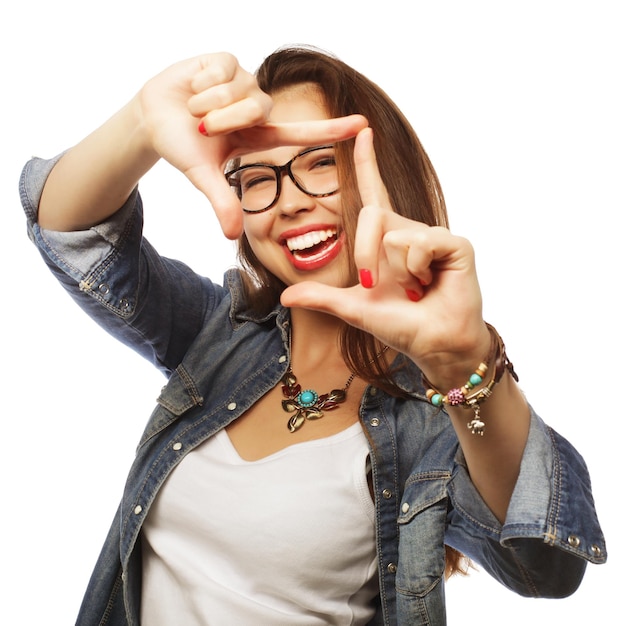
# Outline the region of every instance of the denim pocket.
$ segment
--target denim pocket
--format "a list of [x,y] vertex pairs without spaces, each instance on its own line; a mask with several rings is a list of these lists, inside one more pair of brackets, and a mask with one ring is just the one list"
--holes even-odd
[[147,425],[139,445],[143,445],[146,441],[161,431],[189,410],[203,404],[203,398],[200,394],[194,381],[183,365],[179,365],[171,376],[168,382],[162,389],[157,401],[157,406],[154,410]]
[[397,590],[402,593],[422,596],[432,590],[442,578],[445,565],[444,537],[446,528],[448,500],[446,487],[451,475],[446,472],[430,472],[422,475],[414,475],[407,482],[400,506],[400,513],[398,518],[399,532],[399,563],[396,584]]

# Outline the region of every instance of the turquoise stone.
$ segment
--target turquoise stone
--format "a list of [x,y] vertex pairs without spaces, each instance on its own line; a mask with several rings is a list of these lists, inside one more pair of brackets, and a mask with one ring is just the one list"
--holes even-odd
[[475,386],[481,383],[483,379],[480,375],[479,375],[475,373],[470,376],[469,381],[473,386]]
[[434,394],[431,398],[431,403],[436,406],[441,406],[443,397],[441,394]]
[[318,394],[312,390],[303,390],[299,395],[298,399],[301,405],[305,407],[309,407],[314,405],[318,398]]

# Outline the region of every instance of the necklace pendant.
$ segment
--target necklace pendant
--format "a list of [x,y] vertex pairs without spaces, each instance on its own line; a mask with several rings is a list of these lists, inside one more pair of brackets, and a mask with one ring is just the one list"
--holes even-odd
[[305,419],[304,415],[299,411],[291,416],[289,420],[287,425],[290,432],[293,433],[300,429],[304,423]]
[[297,397],[297,400],[301,406],[306,408],[310,407],[315,406],[318,401],[319,397],[317,393],[314,390],[308,389],[300,392]]
[[293,413],[286,424],[291,434],[301,428],[305,421],[319,419],[324,416],[324,412],[335,409],[346,400],[346,391],[354,376],[349,378],[344,389],[333,389],[328,393],[320,396],[314,389],[302,389],[294,374],[289,370],[282,379],[282,392],[285,397],[282,401],[282,407],[285,412]]
[[[308,420],[314,420],[322,418],[325,411],[333,410],[346,401],[348,389],[357,374],[352,373],[342,389],[334,389],[327,393],[320,396],[314,389],[302,389],[290,366],[282,379],[282,392],[285,398],[282,402],[282,407],[285,412],[293,413],[287,423],[288,429],[292,433],[298,430]],[[387,350],[389,346],[384,346],[371,363]]]
[[298,408],[295,414],[291,416],[288,422],[288,430],[292,433],[301,428],[306,421],[319,419],[323,417],[323,411],[313,408]]
[[323,396],[324,402],[323,400],[324,407],[328,410],[335,407],[339,404],[345,402],[347,395],[345,389],[335,389]]

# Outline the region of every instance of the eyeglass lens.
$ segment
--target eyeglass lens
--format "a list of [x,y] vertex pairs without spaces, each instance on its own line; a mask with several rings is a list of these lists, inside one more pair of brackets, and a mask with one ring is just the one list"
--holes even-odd
[[334,147],[328,146],[317,148],[309,149],[299,154],[286,164],[282,166],[276,166],[257,164],[245,165],[231,172],[227,175],[229,182],[241,200],[244,211],[263,211],[275,204],[280,194],[282,176],[287,173],[299,189],[308,195],[316,197],[331,195],[337,191],[339,187]]

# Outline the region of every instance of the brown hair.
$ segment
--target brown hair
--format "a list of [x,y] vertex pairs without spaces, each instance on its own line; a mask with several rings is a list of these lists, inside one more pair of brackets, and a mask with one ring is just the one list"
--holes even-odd
[[[367,78],[331,54],[314,48],[298,46],[281,48],[266,58],[257,71],[257,78],[260,88],[270,94],[305,83],[317,86],[330,116],[337,117],[358,113],[365,116],[374,132],[374,144],[379,168],[394,210],[401,215],[431,225],[447,226],[448,222],[442,191],[435,171],[415,132],[403,114],[383,90]],[[347,365],[363,379],[395,395],[401,393],[393,382],[384,360],[375,358],[382,348],[376,338],[346,324],[341,334],[341,350]],[[277,304],[285,285],[258,262],[244,234],[239,243],[239,258],[241,263],[251,274],[244,277],[250,305],[259,312],[266,313]],[[352,155],[353,141],[337,143],[336,152],[340,175],[343,228],[345,232],[349,259],[353,259],[353,245],[358,213],[362,205],[357,187]],[[353,285],[358,282],[357,270],[351,263],[349,279]]]
[[[269,94],[307,83],[318,87],[330,116],[337,117],[357,113],[365,116],[374,132],[374,144],[379,169],[393,208],[400,215],[431,225],[447,226],[448,222],[444,198],[437,175],[415,132],[401,111],[382,89],[367,78],[331,54],[311,47],[283,47],[266,58],[257,71],[259,87]],[[361,378],[395,395],[403,394],[395,385],[385,360],[375,358],[381,349],[380,343],[369,334],[346,324],[341,332],[341,352],[348,366]],[[243,275],[249,306],[266,314],[277,304],[285,285],[257,260],[244,234],[239,241],[239,260],[248,272]],[[352,154],[353,140],[336,144],[336,156],[339,170],[342,210],[342,226],[345,232],[349,258],[353,259],[353,246],[358,214],[362,205],[357,186]],[[456,573],[466,573],[470,562],[460,553],[446,545],[446,578]],[[349,277],[352,285],[357,283],[357,269],[351,262]]]

